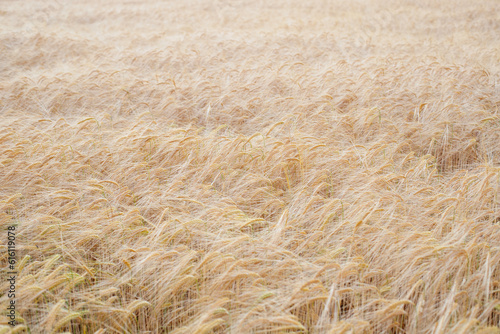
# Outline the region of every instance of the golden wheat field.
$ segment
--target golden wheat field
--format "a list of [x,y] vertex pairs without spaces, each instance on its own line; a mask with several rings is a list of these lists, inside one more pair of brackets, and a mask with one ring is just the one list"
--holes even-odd
[[0,1],[0,213],[1,231],[0,333],[169,333],[173,334],[388,333],[500,333],[500,2],[496,0],[472,1],[391,0],[159,1],[6,1]]

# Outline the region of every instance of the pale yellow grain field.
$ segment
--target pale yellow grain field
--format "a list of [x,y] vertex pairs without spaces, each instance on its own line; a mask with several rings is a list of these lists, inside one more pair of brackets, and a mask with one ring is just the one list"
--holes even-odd
[[[0,283],[0,333],[170,333],[175,334],[232,333],[500,333],[500,2],[496,0],[335,1],[222,1],[0,1],[0,202],[2,279]],[[7,227],[16,224],[16,315],[19,325],[12,330],[7,324]]]

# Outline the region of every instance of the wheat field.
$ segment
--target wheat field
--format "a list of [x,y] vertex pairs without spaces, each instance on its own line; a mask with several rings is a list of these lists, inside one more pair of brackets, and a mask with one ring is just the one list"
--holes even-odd
[[[0,1],[0,203],[2,279],[0,285],[0,333],[169,333],[173,334],[244,333],[500,333],[500,2],[496,0],[472,1],[391,0],[161,1],[74,1]],[[16,225],[16,327],[9,325],[7,229]]]

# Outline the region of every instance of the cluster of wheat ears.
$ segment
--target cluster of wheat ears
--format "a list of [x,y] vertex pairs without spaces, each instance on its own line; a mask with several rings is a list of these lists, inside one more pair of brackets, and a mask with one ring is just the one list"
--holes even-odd
[[228,1],[108,1],[56,2],[31,0],[0,4],[0,218],[2,227],[0,260],[7,271],[7,227],[17,223],[16,328],[7,325],[8,285],[4,274],[0,283],[0,333],[233,333],[500,333],[500,3],[496,1],[367,0],[351,1]]

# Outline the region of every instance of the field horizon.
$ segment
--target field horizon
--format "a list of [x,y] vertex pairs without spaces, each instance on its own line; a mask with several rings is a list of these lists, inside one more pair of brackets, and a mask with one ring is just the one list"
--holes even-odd
[[117,1],[26,1],[2,1],[0,12],[0,202],[2,282],[0,286],[0,333],[169,333],[173,334],[384,333],[500,333],[500,1],[480,1],[296,1]]

